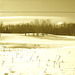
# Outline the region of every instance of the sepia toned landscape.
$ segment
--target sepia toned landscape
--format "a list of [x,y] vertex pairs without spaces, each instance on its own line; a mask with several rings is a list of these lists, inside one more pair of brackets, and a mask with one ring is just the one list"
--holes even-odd
[[75,36],[75,1],[73,0],[0,0],[0,75],[75,75]]

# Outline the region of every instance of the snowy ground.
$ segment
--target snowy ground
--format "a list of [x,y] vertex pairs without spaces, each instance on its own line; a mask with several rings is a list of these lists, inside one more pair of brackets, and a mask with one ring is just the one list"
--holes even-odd
[[[4,75],[5,72],[6,73],[8,73],[8,75],[71,75],[75,75],[75,57],[74,59],[75,55],[75,37],[73,36],[67,36],[51,35],[47,35],[43,37],[42,36],[40,37],[41,36],[38,37],[29,35],[25,36],[24,34],[1,34],[0,39],[0,75]],[[7,74],[5,74],[5,75],[7,75]]]

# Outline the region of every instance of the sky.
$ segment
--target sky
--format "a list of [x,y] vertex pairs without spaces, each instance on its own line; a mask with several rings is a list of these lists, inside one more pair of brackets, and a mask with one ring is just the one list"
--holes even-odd
[[[37,18],[38,17],[43,17],[41,18],[45,17],[49,17],[53,19],[52,20],[59,22],[61,21],[65,22],[63,21],[70,22],[75,22],[75,0],[0,0],[0,21],[3,21],[5,23],[13,23],[17,22],[32,21],[34,16],[35,17]],[[27,16],[31,19],[26,19],[26,17]],[[20,16],[19,18],[18,20],[18,16]],[[13,19],[11,18],[12,16],[13,18]]]

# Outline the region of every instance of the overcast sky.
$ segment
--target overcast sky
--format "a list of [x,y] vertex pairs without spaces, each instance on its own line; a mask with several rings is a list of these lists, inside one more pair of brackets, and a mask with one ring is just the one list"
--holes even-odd
[[74,22],[75,20],[75,12],[74,14],[75,10],[75,0],[0,0],[0,17],[11,16],[9,17],[14,16],[49,16],[47,17],[51,16],[58,17],[63,17],[67,18],[72,21]]

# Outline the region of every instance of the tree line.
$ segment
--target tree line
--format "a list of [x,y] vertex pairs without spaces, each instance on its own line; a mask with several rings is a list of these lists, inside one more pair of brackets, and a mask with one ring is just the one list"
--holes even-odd
[[0,24],[0,33],[25,33],[25,35],[28,33],[33,33],[33,36],[35,32],[36,33],[38,37],[40,32],[41,33],[43,34],[41,35],[49,34],[62,35],[75,35],[75,23],[64,23],[60,25],[55,24],[51,23],[50,19],[45,19],[47,20],[42,19],[42,20],[35,19],[35,20],[29,23],[25,23],[13,25],[9,24],[10,25],[3,25],[3,23]]

